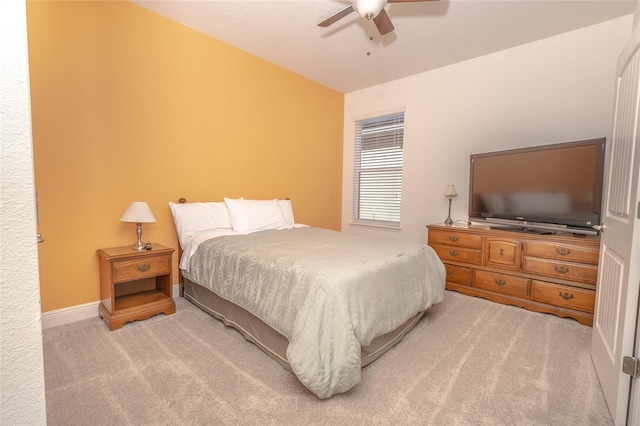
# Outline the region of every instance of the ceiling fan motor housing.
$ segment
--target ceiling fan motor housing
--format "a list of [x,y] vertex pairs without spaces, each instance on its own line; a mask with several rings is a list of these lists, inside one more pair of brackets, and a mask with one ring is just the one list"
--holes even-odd
[[386,0],[354,0],[353,7],[358,13],[361,16],[365,19],[370,20],[376,17],[384,7],[387,3]]

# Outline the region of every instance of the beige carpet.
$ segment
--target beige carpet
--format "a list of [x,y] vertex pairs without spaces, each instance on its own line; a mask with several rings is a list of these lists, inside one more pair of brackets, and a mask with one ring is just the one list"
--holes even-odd
[[608,425],[612,424],[589,354],[591,329],[576,322],[447,292],[445,301],[433,309],[400,344],[364,370],[361,383],[347,393],[321,401],[305,389],[292,374],[282,368],[236,332],[199,310],[184,299],[177,300],[177,313],[170,316],[159,315],[145,321],[130,323],[111,333],[99,318],[44,330],[45,381],[48,425],[190,425],[249,424],[253,425],[314,424],[340,425],[355,424],[495,425]]

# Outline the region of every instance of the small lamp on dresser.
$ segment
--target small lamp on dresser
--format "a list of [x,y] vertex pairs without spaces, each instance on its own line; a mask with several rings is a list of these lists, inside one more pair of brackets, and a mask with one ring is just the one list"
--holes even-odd
[[453,224],[453,220],[452,220],[450,215],[451,209],[451,204],[452,198],[458,195],[455,189],[454,185],[450,184],[449,186],[448,184],[445,192],[444,195],[448,198],[449,204],[448,216],[444,223],[447,225],[451,225]]
[[147,203],[145,202],[134,201],[128,208],[121,217],[119,221],[137,223],[137,242],[131,247],[135,250],[141,251],[145,249],[145,245],[142,241],[142,223],[155,223],[156,220]]

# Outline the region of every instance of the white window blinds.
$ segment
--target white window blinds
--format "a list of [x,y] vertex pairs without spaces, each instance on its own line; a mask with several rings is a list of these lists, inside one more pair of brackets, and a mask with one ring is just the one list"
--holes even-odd
[[370,223],[380,225],[400,227],[400,219],[403,154],[404,112],[356,121],[355,126],[355,142],[354,165],[353,220],[358,223]]

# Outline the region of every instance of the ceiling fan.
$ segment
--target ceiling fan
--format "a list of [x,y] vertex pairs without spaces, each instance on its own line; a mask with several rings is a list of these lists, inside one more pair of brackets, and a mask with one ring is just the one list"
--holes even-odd
[[321,27],[327,27],[355,11],[363,18],[370,21],[373,20],[380,34],[384,35],[394,30],[394,26],[384,8],[387,3],[407,3],[414,2],[435,1],[433,0],[354,0],[352,4],[323,21],[317,25]]

